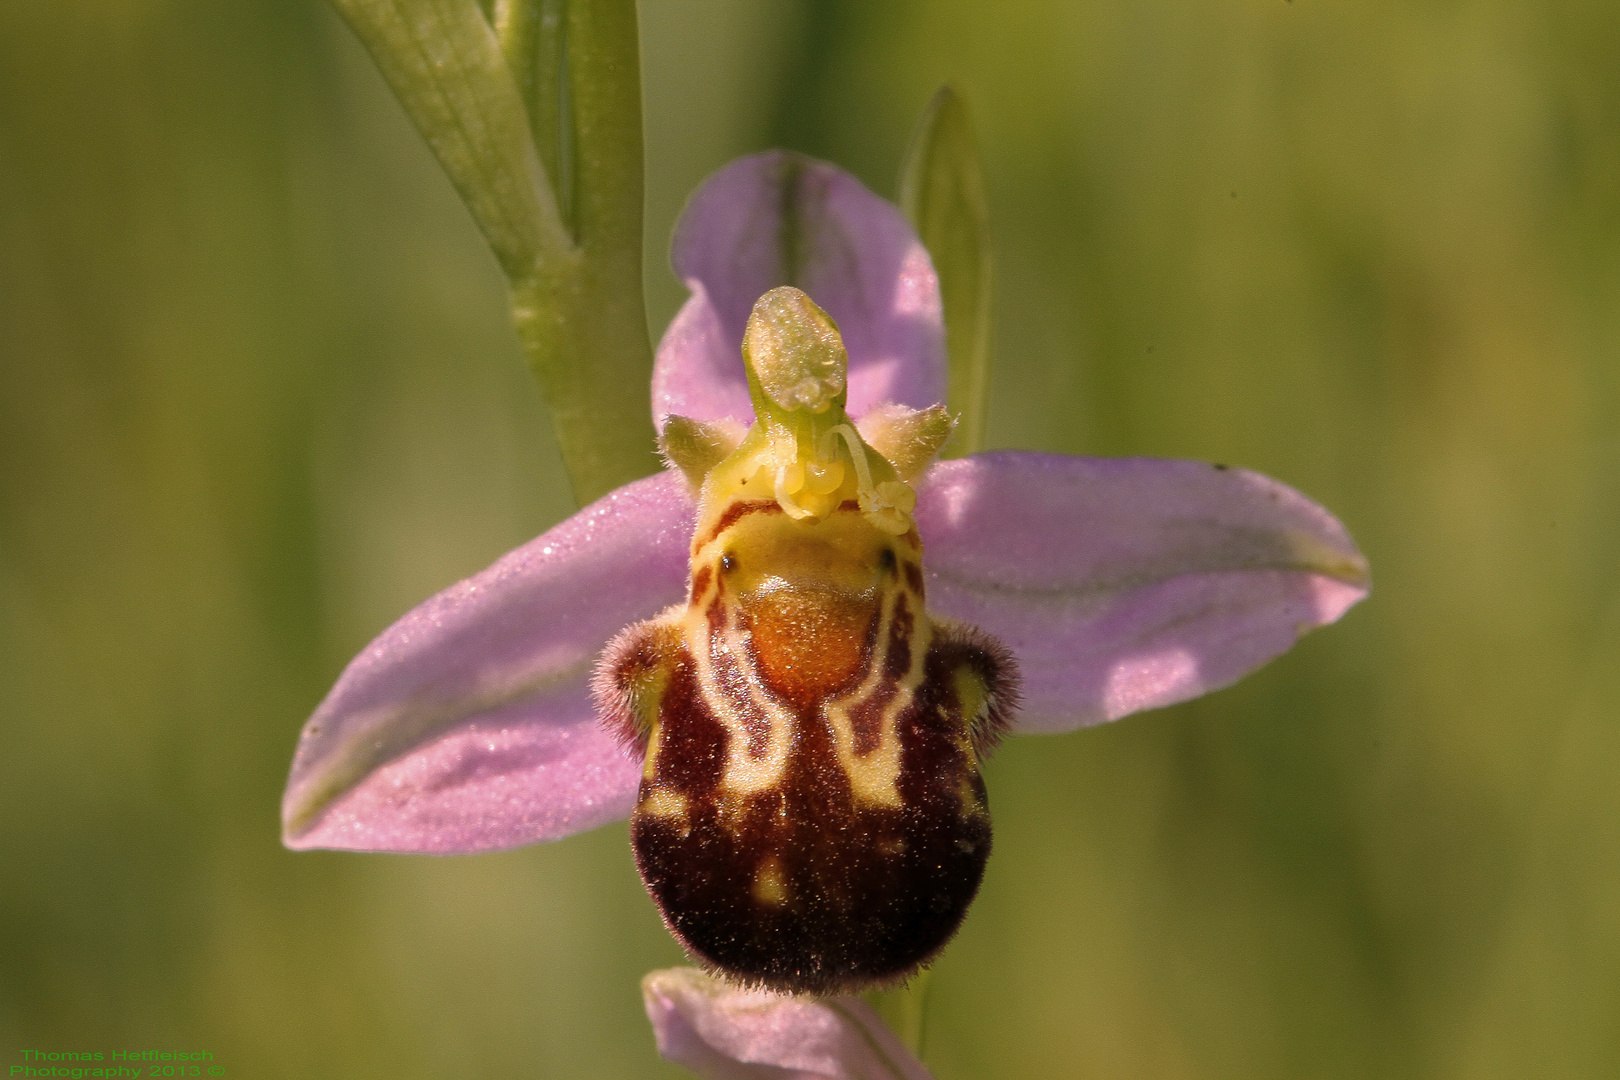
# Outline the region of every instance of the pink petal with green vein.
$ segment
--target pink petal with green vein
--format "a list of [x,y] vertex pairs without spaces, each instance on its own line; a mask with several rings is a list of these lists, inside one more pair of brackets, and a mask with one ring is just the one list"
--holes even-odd
[[1175,703],[1224,686],[1286,650],[1306,631],[1333,622],[1369,592],[1367,564],[1345,529],[1332,515],[1294,490],[1256,473],[1190,461],[1084,458],[1021,452],[999,452],[939,463],[919,482],[917,522],[924,544],[928,607],[937,614],[980,626],[1012,648],[1021,669],[1023,702],[1014,731],[1060,732]]
[[653,972],[643,979],[644,1000],[661,1055],[710,1080],[933,1080],[930,1074],[871,1009],[858,999],[797,997],[758,990],[743,990],[688,967]]
[[682,599],[693,510],[682,478],[667,472],[620,488],[474,576],[429,599],[392,625],[351,663],[303,730],[283,803],[284,840],[289,847],[409,852],[456,853],[506,848],[576,833],[629,814],[642,766],[598,723],[586,686],[597,654],[613,633]]
[[693,292],[660,343],[653,380],[654,421],[672,413],[708,421],[728,416],[745,422],[753,419],[739,350],[747,318],[755,301],[771,288],[791,284],[805,291],[837,321],[850,361],[848,409],[856,417],[885,400],[921,409],[944,400],[946,385],[944,335],[937,278],[925,249],[899,209],[832,165],[787,152],[773,151],[739,159],[710,177],[692,196],[676,228],[671,254],[675,272]]

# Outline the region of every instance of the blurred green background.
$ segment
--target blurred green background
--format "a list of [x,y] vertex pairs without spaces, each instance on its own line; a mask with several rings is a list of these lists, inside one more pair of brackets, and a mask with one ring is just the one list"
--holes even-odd
[[[1186,456],[1243,464],[1293,483],[1338,513],[1362,542],[1376,576],[1373,599],[1233,690],[1105,729],[1011,743],[989,767],[998,843],[981,899],[935,973],[928,1056],[939,1077],[1607,1077],[1620,1073],[1620,8],[1611,0],[1001,0],[643,0],[649,184],[649,319],[657,334],[683,297],[663,253],[684,194],[733,155],[781,144],[833,159],[890,195],[909,126],[937,83],[951,78],[974,106],[987,162],[999,274],[991,444],[1070,452]],[[0,1051],[205,1049],[236,1078],[666,1077],[639,1007],[639,975],[680,961],[636,879],[622,826],[515,854],[444,860],[282,851],[277,804],[297,730],[347,659],[395,616],[571,512],[551,433],[507,322],[500,276],[468,217],[350,33],[319,0],[0,0]]]

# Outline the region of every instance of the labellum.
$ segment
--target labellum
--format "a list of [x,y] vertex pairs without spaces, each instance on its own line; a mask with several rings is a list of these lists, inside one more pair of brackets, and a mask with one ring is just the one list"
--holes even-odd
[[847,993],[903,981],[932,958],[956,931],[979,885],[991,845],[990,820],[979,763],[1009,719],[1018,677],[1006,648],[974,628],[931,617],[925,605],[921,542],[911,516],[916,497],[907,482],[929,464],[951,430],[943,409],[879,408],[857,428],[844,413],[847,360],[834,322],[802,292],[786,286],[767,293],[755,306],[742,344],[757,421],[750,430],[671,417],[664,430],[663,451],[694,485],[699,501],[688,600],[620,633],[605,651],[594,686],[600,709],[627,739],[646,747],[646,763],[630,828],[639,871],[671,930],[695,958],[735,980],[788,992]]

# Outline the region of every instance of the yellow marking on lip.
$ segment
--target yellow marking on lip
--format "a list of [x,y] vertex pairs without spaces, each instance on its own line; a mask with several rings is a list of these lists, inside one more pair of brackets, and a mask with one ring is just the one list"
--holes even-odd
[[[838,699],[819,701],[819,710],[833,737],[839,763],[858,802],[897,809],[903,803],[897,785],[902,765],[897,719],[911,705],[924,675],[924,658],[932,636],[921,596],[909,591],[900,577],[886,575],[882,556],[894,541],[874,528],[868,515],[849,511],[810,525],[780,516],[747,514],[713,537],[697,552],[697,560],[735,550],[738,566],[725,589],[726,623],[719,647],[751,671],[772,673],[772,682],[800,707],[815,703],[816,689],[856,681],[855,689]],[[745,793],[770,789],[781,779],[788,759],[776,755],[777,747],[789,753],[798,720],[771,707],[779,704],[749,681],[743,701],[734,685],[730,704],[714,693],[714,664],[703,662],[699,681],[718,718],[733,733],[723,787]],[[897,599],[909,596],[913,626],[905,672],[878,718],[877,744],[857,755],[852,713],[887,689],[885,674]],[[846,596],[858,609],[877,609],[878,623],[869,649],[863,626],[855,642],[856,619],[844,619],[834,642],[811,630],[803,605],[828,615],[840,605],[777,597],[778,592],[801,594],[822,589]],[[738,706],[765,716],[770,748],[761,759],[746,754],[748,730],[736,710]],[[688,620],[689,641],[710,640],[706,617]],[[753,642],[740,633],[740,603],[752,614]],[[794,633],[807,637],[805,641],[788,640]],[[708,661],[707,650],[693,649]]]
[[953,687],[960,709],[962,719],[969,730],[987,715],[990,703],[989,690],[984,681],[972,668],[963,665],[953,674]]
[[656,773],[656,767],[661,741],[661,724],[654,724],[650,732],[643,771],[643,780],[652,780]]
[[[798,713],[813,707],[827,719],[825,693],[854,683],[869,690],[877,684],[867,635],[874,619],[882,622],[886,597],[896,582],[881,556],[893,542],[852,506],[815,522],[802,522],[777,513],[743,513],[693,553],[693,563],[714,574],[714,590],[689,606],[681,623],[704,702],[729,735],[720,787],[729,794],[746,795],[776,788],[784,777],[798,733]],[[891,774],[898,775],[898,745],[890,746],[889,761],[846,766],[846,771],[879,802],[894,806],[899,798]],[[750,753],[750,732],[765,732],[763,753]],[[710,516],[722,521],[729,511],[717,507]],[[710,622],[710,613],[718,609],[724,616]],[[852,762],[849,736],[844,757]],[[890,794],[876,793],[887,782]]]
[[776,907],[784,906],[790,900],[790,892],[780,859],[775,856],[769,856],[762,860],[756,871],[751,892],[754,899],[761,904]]
[[[725,625],[717,635],[710,630],[707,607],[692,605],[686,614],[683,627],[694,662],[696,681],[702,700],[727,733],[725,764],[719,786],[727,793],[741,796],[772,789],[780,784],[791,753],[795,723],[792,713],[765,693],[756,676],[730,681],[732,686],[725,686],[715,670],[715,652],[720,652],[746,674],[751,675],[745,632],[739,626],[735,614],[727,604]],[[757,757],[750,752],[749,710],[764,720],[767,734],[764,752]]]
[[964,811],[968,816],[986,816],[986,808],[983,800],[973,785],[969,775],[964,775],[959,781],[957,793]]
[[876,746],[864,754],[856,754],[853,711],[884,688],[888,654],[892,644],[891,630],[900,590],[896,583],[889,588],[866,678],[852,694],[824,705],[824,713],[833,733],[839,763],[848,778],[856,801],[870,805],[898,809],[904,805],[897,786],[902,765],[897,719],[912,702],[924,675],[924,660],[931,637],[931,627],[924,611],[913,613],[914,627],[908,642],[911,655],[908,667],[896,686],[894,695],[879,715],[879,737]]
[[644,816],[685,821],[689,812],[689,800],[685,795],[662,788],[655,788],[643,798],[638,809]]
[[899,810],[904,804],[897,787],[900,771],[900,750],[898,734],[894,729],[891,709],[885,711],[881,741],[873,751],[863,756],[855,756],[843,736],[838,739],[839,762],[849,779],[852,793],[857,802]]

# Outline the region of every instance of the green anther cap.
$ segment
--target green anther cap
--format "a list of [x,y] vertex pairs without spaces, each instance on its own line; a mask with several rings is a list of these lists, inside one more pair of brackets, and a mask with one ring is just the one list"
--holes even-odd
[[842,406],[846,385],[848,359],[835,322],[801,290],[784,285],[767,292],[755,303],[744,334],[743,351],[754,385],[780,411],[822,413],[835,404]]

